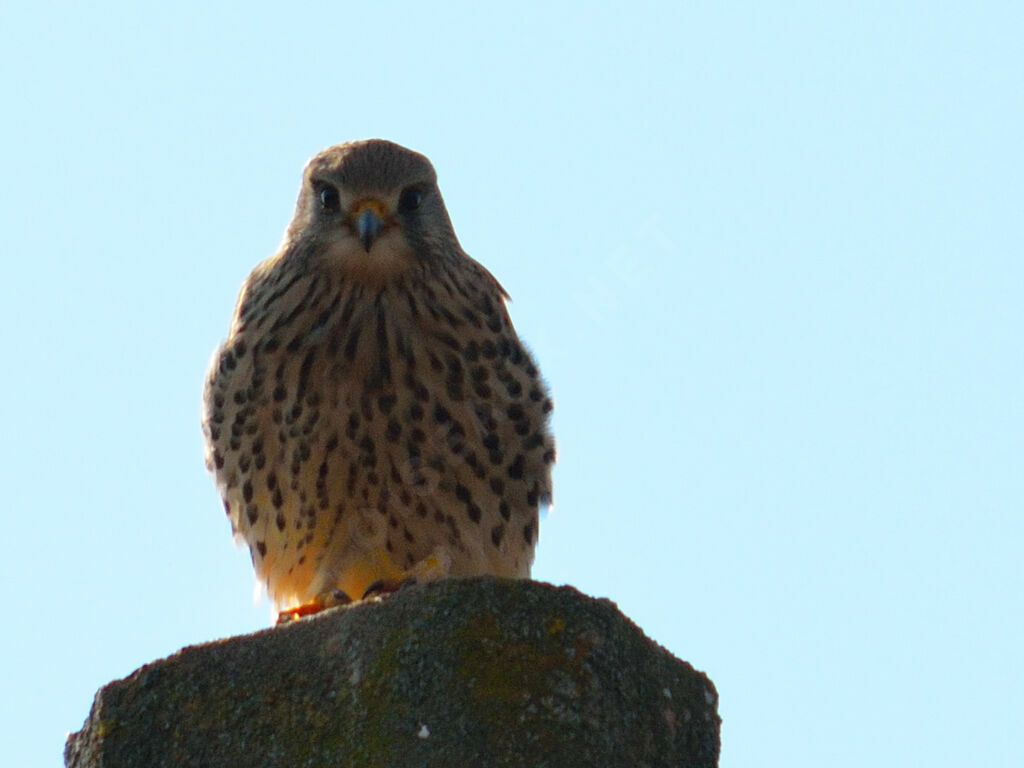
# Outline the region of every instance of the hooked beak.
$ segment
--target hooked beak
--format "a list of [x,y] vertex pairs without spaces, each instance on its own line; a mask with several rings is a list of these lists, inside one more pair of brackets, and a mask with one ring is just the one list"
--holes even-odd
[[380,231],[382,224],[382,213],[379,204],[373,201],[367,201],[359,205],[354,212],[354,224],[357,237],[368,254]]

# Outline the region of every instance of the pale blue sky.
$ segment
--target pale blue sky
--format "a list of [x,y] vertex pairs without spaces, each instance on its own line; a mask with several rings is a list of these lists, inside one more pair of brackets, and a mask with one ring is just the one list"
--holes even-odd
[[237,289],[251,267],[274,249],[291,214],[303,162],[322,147],[352,138],[389,137],[431,156],[462,244],[506,285],[517,329],[536,353],[556,395],[556,507],[543,523],[534,576],[612,599],[653,638],[712,677],[721,695],[722,766],[1024,765],[1024,471],[1024,6],[1019,3],[677,3],[529,5],[511,11],[418,2],[221,6],[184,2],[153,8],[103,3],[5,6],[0,15],[3,279],[0,283],[0,337],[6,362],[0,388],[6,437],[0,449],[8,620],[1,641],[0,751],[11,766],[59,765],[65,732],[80,728],[96,688],[180,647],[267,626],[269,605],[254,602],[248,554],[232,546],[228,524],[202,463],[197,411],[205,364],[225,333]]

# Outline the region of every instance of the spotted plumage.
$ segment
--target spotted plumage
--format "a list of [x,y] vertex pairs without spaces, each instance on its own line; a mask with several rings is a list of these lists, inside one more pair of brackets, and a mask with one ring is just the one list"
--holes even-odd
[[427,158],[390,142],[375,140],[344,144],[324,150],[307,164],[294,217],[276,254],[257,266],[242,287],[227,339],[213,357],[204,392],[203,425],[207,456],[236,536],[248,544],[256,572],[279,608],[321,603],[331,594],[357,599],[371,586],[395,586],[408,580],[488,574],[528,578],[537,539],[538,507],[550,501],[554,447],[548,424],[552,403],[532,356],[519,341],[505,308],[506,294],[492,275],[460,249],[438,189],[434,171]]

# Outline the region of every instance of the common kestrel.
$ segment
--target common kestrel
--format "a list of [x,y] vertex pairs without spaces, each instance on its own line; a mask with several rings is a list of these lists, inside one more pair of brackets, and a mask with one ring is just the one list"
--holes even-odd
[[306,166],[294,216],[276,253],[256,267],[242,286],[226,342],[215,352],[206,381],[202,419],[208,468],[212,469],[235,535],[248,544],[256,573],[283,615],[297,615],[418,580],[487,574],[528,578],[538,534],[538,508],[551,500],[551,468],[556,454],[548,423],[553,404],[533,358],[519,340],[505,308],[506,293],[494,277],[460,248],[427,157],[385,140],[343,143],[320,152]]

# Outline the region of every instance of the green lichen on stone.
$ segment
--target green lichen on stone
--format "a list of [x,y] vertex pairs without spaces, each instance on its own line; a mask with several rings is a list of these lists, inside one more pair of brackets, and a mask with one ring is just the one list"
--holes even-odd
[[271,630],[185,650],[102,689],[84,729],[69,739],[65,758],[71,768],[122,768],[200,765],[204,766],[398,768],[591,765],[614,766],[715,766],[718,748],[718,720],[711,682],[649,641],[607,601],[592,600],[571,589],[529,582],[487,578],[449,581],[405,589],[380,602],[359,603]]

